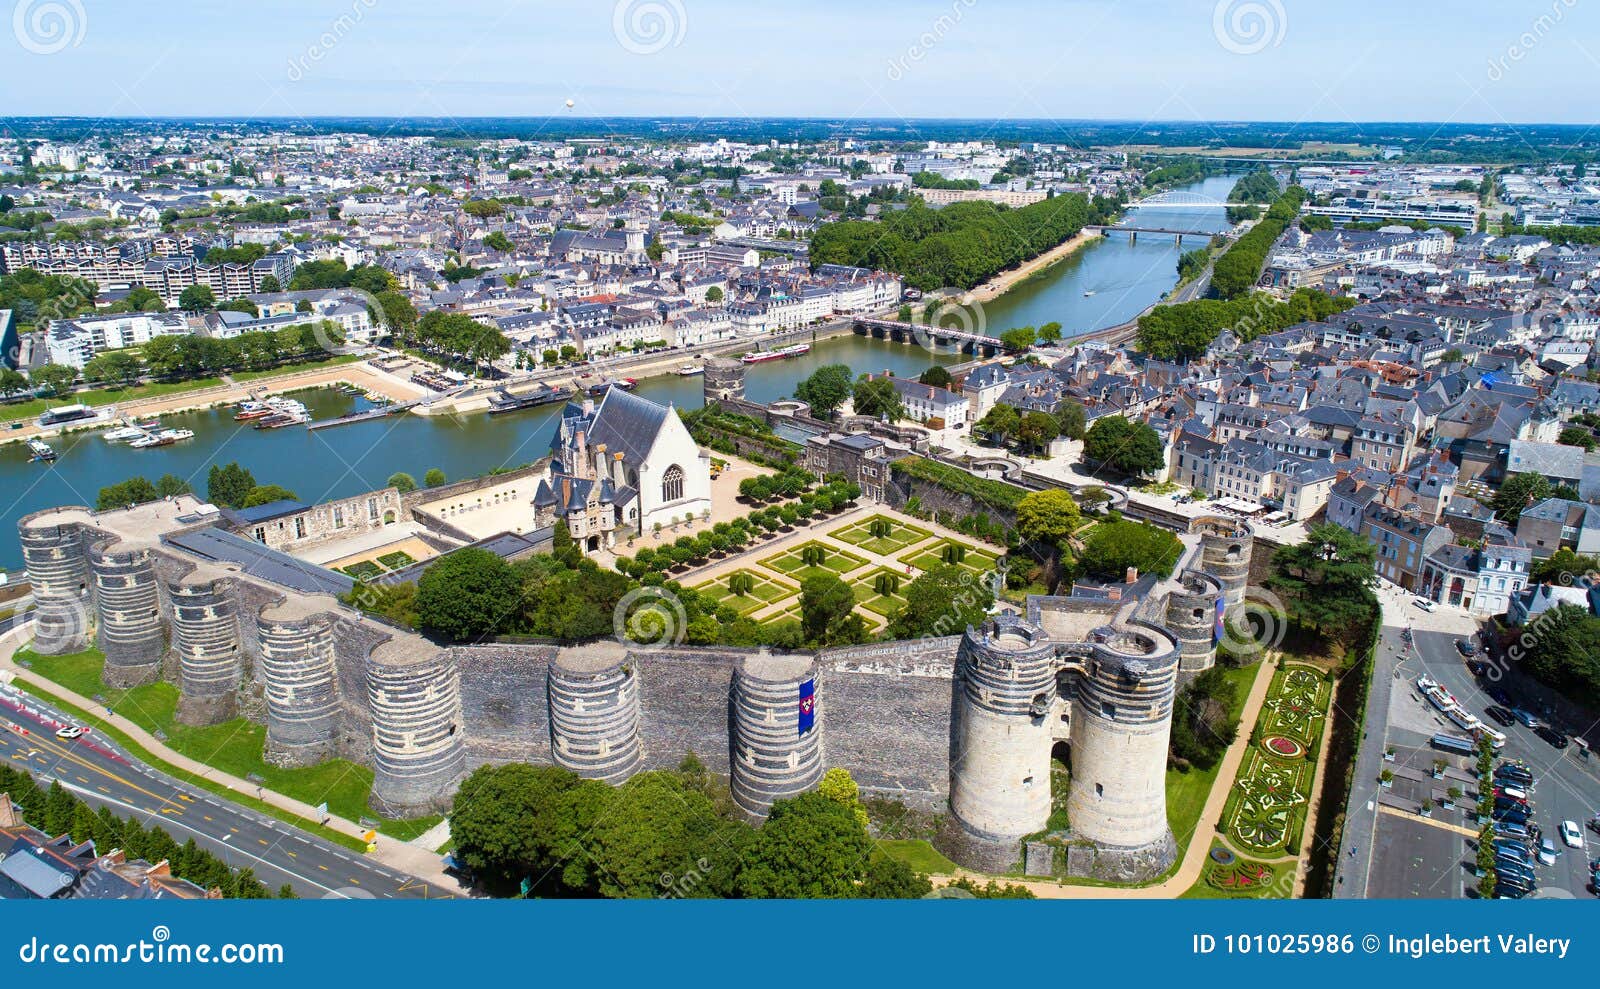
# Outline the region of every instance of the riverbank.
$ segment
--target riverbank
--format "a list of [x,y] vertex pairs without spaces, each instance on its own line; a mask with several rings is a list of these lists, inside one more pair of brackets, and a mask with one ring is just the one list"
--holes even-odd
[[42,428],[34,420],[20,428],[0,431],[0,443],[16,442],[35,437],[53,436],[85,429],[106,428],[122,418],[139,419],[204,409],[241,402],[256,394],[280,394],[314,388],[347,384],[398,402],[414,400],[428,394],[419,386],[373,367],[365,360],[240,380],[224,378],[220,384],[148,398],[106,404],[103,408],[107,418],[73,422],[58,427]]
[[972,290],[965,298],[970,301],[980,303],[992,301],[1019,283],[1067,259],[1077,252],[1104,236],[1100,232],[1085,230],[1054,248],[1015,268],[1000,273]]

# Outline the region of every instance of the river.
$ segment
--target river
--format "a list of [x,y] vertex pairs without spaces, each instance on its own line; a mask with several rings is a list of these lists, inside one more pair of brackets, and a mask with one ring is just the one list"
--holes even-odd
[[[194,439],[166,447],[140,451],[101,439],[97,430],[70,434],[51,441],[61,456],[51,465],[30,463],[24,443],[0,444],[0,569],[21,566],[15,526],[22,516],[65,503],[94,506],[100,488],[140,474],[153,481],[167,472],[185,478],[203,495],[210,465],[239,461],[261,483],[279,483],[310,503],[384,487],[391,474],[403,470],[419,480],[429,468],[440,468],[451,481],[532,462],[548,452],[559,404],[503,416],[475,415],[431,417],[404,415],[315,431],[295,427],[261,432],[233,421],[230,409],[213,409],[163,417],[163,426],[194,430]],[[1171,237],[1148,235],[1129,245],[1125,235],[1111,235],[1020,284],[983,308],[991,335],[1014,326],[1060,321],[1069,335],[1123,322],[1160,298],[1175,283],[1178,251]],[[844,363],[857,373],[890,371],[900,376],[916,376],[933,363],[949,364],[965,358],[928,352],[919,347],[856,336],[841,336],[817,342],[807,356],[749,366],[746,396],[759,402],[790,396],[796,383],[824,364]],[[1225,226],[1219,208],[1157,208],[1135,210],[1129,223],[1214,231]],[[641,380],[637,394],[680,407],[701,406],[702,378],[668,375]],[[367,407],[365,401],[329,389],[297,394],[319,421]],[[1235,179],[1218,176],[1185,188],[1217,200],[1224,199]]]

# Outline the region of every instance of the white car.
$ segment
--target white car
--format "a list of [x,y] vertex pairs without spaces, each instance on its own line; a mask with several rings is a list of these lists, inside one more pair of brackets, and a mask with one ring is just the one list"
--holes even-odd
[[1413,603],[1418,607],[1427,612],[1435,612],[1439,606],[1436,602],[1429,599],[1419,597],[1415,599]]
[[56,737],[67,740],[77,739],[86,733],[87,729],[80,726],[63,726],[55,732]]
[[1577,824],[1569,819],[1561,823],[1560,828],[1561,836],[1565,844],[1570,848],[1579,849],[1584,848],[1584,838]]

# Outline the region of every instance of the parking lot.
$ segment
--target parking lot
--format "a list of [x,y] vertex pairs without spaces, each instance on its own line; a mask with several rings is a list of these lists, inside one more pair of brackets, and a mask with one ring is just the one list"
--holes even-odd
[[[1463,707],[1508,737],[1500,758],[1526,763],[1538,780],[1529,797],[1534,822],[1558,849],[1555,865],[1536,865],[1538,897],[1592,897],[1588,866],[1591,857],[1600,857],[1600,835],[1584,826],[1600,809],[1600,760],[1577,743],[1559,749],[1519,721],[1503,727],[1485,713],[1490,706],[1525,707],[1538,716],[1542,709],[1518,690],[1518,674],[1503,675],[1493,668],[1489,677],[1475,676],[1455,644],[1462,636],[1442,629],[1443,621],[1418,609],[1416,629],[1394,665],[1385,746],[1394,759],[1383,764],[1393,774],[1388,786],[1378,788],[1366,897],[1451,898],[1475,895],[1475,878],[1474,758],[1436,751],[1429,743],[1434,733],[1463,734],[1462,730],[1432,707],[1417,688],[1416,677],[1426,674],[1457,699]],[[1584,849],[1567,848],[1560,839],[1560,823],[1574,820],[1584,835]],[[1456,810],[1444,810],[1441,799],[1453,784],[1464,795]],[[1434,778],[1436,760],[1444,760],[1443,778]],[[1423,818],[1419,809],[1425,801],[1431,804],[1431,816]],[[1564,731],[1585,726],[1557,725]]]

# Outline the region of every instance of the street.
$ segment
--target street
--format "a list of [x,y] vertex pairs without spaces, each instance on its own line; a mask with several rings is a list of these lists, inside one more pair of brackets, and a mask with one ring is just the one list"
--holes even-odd
[[135,760],[109,739],[92,733],[71,741],[55,737],[56,728],[73,722],[71,717],[7,685],[0,689],[0,754],[31,773],[42,788],[54,780],[93,807],[109,807],[114,814],[164,829],[180,844],[190,839],[236,868],[252,868],[260,881],[274,891],[287,882],[301,898],[433,898],[451,895],[446,891],[367,859],[358,853],[299,830],[276,819],[233,804],[205,790],[183,784]]
[[[1337,898],[1460,897],[1477,882],[1468,869],[1475,853],[1462,829],[1478,829],[1466,807],[1424,820],[1380,809],[1378,775],[1385,766],[1384,750],[1395,750],[1393,795],[1417,795],[1438,788],[1406,779],[1408,768],[1426,773],[1435,759],[1444,758],[1452,768],[1473,772],[1473,758],[1441,754],[1428,744],[1433,733],[1462,733],[1423,699],[1415,685],[1416,677],[1427,674],[1472,713],[1491,723],[1484,710],[1496,702],[1488,690],[1506,690],[1516,703],[1516,689],[1500,681],[1481,680],[1470,671],[1455,642],[1475,635],[1478,622],[1458,610],[1445,608],[1429,613],[1412,604],[1412,595],[1385,584],[1379,588],[1384,625],[1367,712],[1366,731],[1358,756],[1338,868]],[[1559,850],[1556,864],[1536,866],[1540,897],[1590,897],[1588,859],[1600,856],[1600,838],[1585,828],[1585,849],[1567,849],[1558,835],[1561,821],[1572,820],[1582,828],[1600,807],[1600,767],[1575,744],[1558,750],[1519,722],[1508,727],[1492,725],[1508,737],[1498,758],[1526,763],[1538,779],[1530,799],[1534,820]],[[1403,629],[1412,629],[1412,644],[1404,642]],[[1461,785],[1469,805],[1473,788]]]

